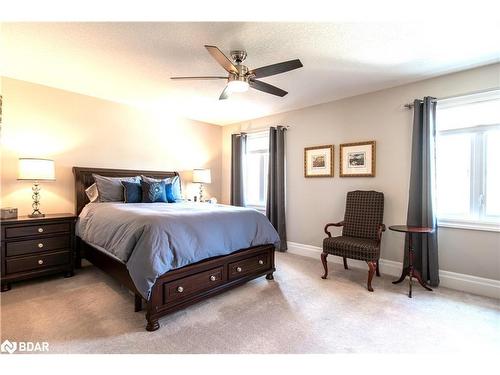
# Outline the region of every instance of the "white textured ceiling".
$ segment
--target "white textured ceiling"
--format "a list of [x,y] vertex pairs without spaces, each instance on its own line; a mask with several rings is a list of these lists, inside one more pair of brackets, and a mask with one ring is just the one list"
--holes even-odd
[[[362,23],[357,24],[293,23],[177,23],[165,22],[161,23],[2,23],[2,75],[88,95],[165,112],[198,120],[222,125],[264,116],[385,88],[434,76],[500,61],[500,22],[474,24]],[[172,81],[168,77],[179,75],[224,75],[224,72],[205,50],[204,44],[216,45],[228,56],[231,49],[244,49],[249,53],[245,65],[254,68],[296,58],[302,59],[303,68],[262,80],[286,90],[290,94],[282,98],[252,90],[239,94],[233,94],[229,100],[219,102],[218,98],[225,85],[224,81]]]

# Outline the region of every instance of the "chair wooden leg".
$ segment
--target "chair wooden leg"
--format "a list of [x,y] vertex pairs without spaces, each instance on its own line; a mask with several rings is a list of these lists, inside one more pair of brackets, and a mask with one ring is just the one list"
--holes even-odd
[[379,264],[379,260],[377,260],[376,265],[376,276],[379,277],[380,277]]
[[373,262],[367,262],[369,269],[368,273],[367,288],[370,292],[372,292],[374,291],[371,284],[373,277],[377,267],[377,263],[372,261]]
[[348,270],[347,259],[348,258],[343,257],[343,264],[345,269]]
[[328,271],[327,260],[328,253],[322,252],[321,256],[321,260],[324,268],[325,273],[324,274],[322,277],[322,279],[326,279],[328,275]]

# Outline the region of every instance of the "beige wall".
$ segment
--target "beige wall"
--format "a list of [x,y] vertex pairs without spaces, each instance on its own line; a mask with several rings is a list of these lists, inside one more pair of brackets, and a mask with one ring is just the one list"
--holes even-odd
[[[17,158],[22,157],[41,157],[54,159],[56,164],[56,181],[42,184],[42,211],[49,213],[74,212],[74,183],[71,167],[76,166],[173,171],[180,171],[184,181],[190,181],[192,168],[208,167],[212,170],[212,184],[206,186],[206,195],[220,198],[221,180],[221,126],[170,117],[168,113],[146,113],[124,105],[22,81],[2,77],[3,117],[1,140],[2,147],[1,164],[1,205],[18,207],[21,215],[31,212],[31,183],[26,181],[17,181]],[[196,186],[186,183],[183,192],[191,196],[196,192]]]
[[[258,129],[276,125],[287,125],[291,127],[287,135],[287,229],[289,241],[321,247],[324,223],[342,220],[346,193],[354,189],[374,189],[385,193],[385,224],[390,225],[405,223],[408,199],[412,112],[402,108],[403,104],[425,96],[446,97],[500,86],[500,64],[484,67],[315,106],[232,125],[225,126],[223,132],[223,159],[222,192],[223,202],[229,202],[230,186],[230,134],[242,130]],[[500,280],[500,233],[440,228],[439,240],[440,248],[440,269]],[[375,178],[338,178],[339,144],[367,140],[377,140],[377,169]],[[335,178],[306,179],[303,175],[303,153],[306,146],[335,144]],[[382,258],[402,262],[403,235],[388,230],[383,237]]]

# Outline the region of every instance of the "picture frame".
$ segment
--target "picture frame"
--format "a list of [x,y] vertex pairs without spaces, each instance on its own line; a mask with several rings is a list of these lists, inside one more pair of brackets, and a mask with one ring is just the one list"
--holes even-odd
[[360,142],[341,144],[340,149],[339,163],[340,167],[339,172],[340,177],[375,177],[376,169],[376,141],[366,141],[364,142]]
[[323,145],[319,146],[308,147],[304,148],[304,177],[308,178],[313,177],[334,177],[334,145]]

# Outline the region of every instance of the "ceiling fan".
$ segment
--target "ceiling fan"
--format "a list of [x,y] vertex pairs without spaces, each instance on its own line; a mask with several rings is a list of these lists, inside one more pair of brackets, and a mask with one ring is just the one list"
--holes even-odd
[[234,92],[245,92],[250,87],[264,92],[282,97],[288,94],[287,92],[277,87],[259,80],[258,79],[290,71],[299,68],[303,66],[299,59],[291,60],[254,69],[250,69],[241,63],[246,59],[247,55],[246,51],[240,50],[235,50],[230,52],[233,62],[227,57],[215,46],[205,45],[205,47],[214,59],[228,72],[228,76],[204,76],[182,77],[171,77],[171,79],[178,80],[213,80],[222,79],[227,80],[227,84],[218,100],[228,99],[230,94]]

